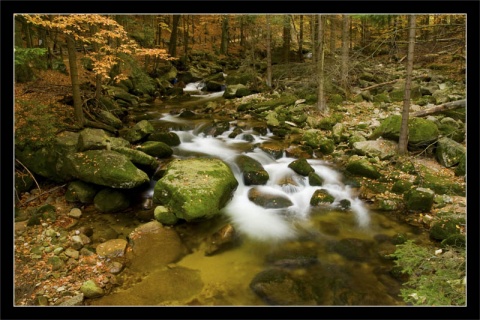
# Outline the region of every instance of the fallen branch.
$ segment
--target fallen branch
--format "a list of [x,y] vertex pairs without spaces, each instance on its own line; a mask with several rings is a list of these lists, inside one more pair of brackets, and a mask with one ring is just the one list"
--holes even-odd
[[103,129],[108,131],[114,134],[118,134],[118,130],[108,125],[96,121],[92,121],[85,119],[85,126],[94,128]]
[[60,188],[62,188],[66,186],[68,184],[63,184],[63,185],[55,187],[49,190],[43,192],[34,197],[27,200],[20,204],[19,206],[22,206],[29,202],[34,200],[43,195],[54,191]]
[[441,105],[436,106],[423,110],[415,112],[409,114],[410,117],[425,117],[425,116],[437,113],[448,110],[458,109],[459,108],[466,107],[466,100],[464,99],[465,100],[460,100],[446,103]]
[[[362,88],[361,87],[360,91],[364,91],[368,90],[382,86],[395,83],[402,79],[395,79],[390,81],[378,84],[373,85],[368,87]],[[425,75],[421,75],[413,77],[412,80],[418,79],[421,78],[428,77],[428,75],[424,74]]]
[[27,171],[34,181],[37,186],[37,187],[41,193],[41,189],[37,181],[34,176],[24,164],[17,159],[15,159],[16,161],[17,162]]

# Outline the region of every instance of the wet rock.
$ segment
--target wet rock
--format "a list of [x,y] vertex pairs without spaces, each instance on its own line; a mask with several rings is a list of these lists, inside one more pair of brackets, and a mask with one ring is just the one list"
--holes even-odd
[[270,208],[274,209],[281,208],[286,208],[294,204],[289,199],[284,196],[280,194],[274,194],[265,192],[260,188],[255,187],[250,189],[248,193],[248,199],[254,203],[264,208]]
[[205,255],[209,256],[213,255],[230,248],[236,244],[238,237],[233,225],[227,224],[207,238],[206,243],[207,246],[205,250]]
[[278,159],[282,157],[284,152],[284,146],[277,142],[265,142],[260,145],[260,149],[265,152],[271,156],[275,159]]
[[315,206],[323,204],[329,204],[333,203],[335,199],[327,190],[323,189],[317,189],[312,196],[310,200],[310,205]]
[[164,143],[171,147],[173,146],[177,146],[181,144],[179,137],[176,133],[172,132],[155,132],[151,134],[147,137],[148,142],[149,141],[159,141]]
[[293,269],[294,268],[301,268],[309,266],[318,263],[318,258],[315,249],[307,247],[299,247],[301,248],[278,250],[273,253],[267,255],[266,260],[269,264],[277,267]]
[[370,249],[371,251],[371,244],[365,240],[354,238],[346,238],[339,241],[331,243],[330,245],[333,250],[346,258],[350,260],[364,261],[369,259],[371,254]]
[[128,197],[122,191],[107,188],[98,192],[94,199],[95,206],[99,211],[108,213],[121,211],[127,208],[130,204]]
[[96,282],[92,280],[88,280],[83,283],[80,289],[80,290],[86,298],[97,298],[102,296],[106,293],[105,292]]
[[159,222],[165,225],[175,225],[179,220],[175,215],[174,213],[169,211],[167,207],[161,206],[157,206],[154,211],[154,218]]
[[156,159],[150,155],[142,151],[133,149],[129,147],[113,147],[112,150],[121,154],[125,156],[133,163],[137,165],[144,166],[152,170],[154,170],[158,167],[158,163]]
[[82,203],[92,203],[95,196],[98,191],[98,186],[85,182],[78,180],[69,183],[66,191],[65,198],[68,202],[76,202],[78,201]]
[[126,240],[122,239],[112,239],[100,244],[96,247],[96,252],[100,257],[111,258],[120,257],[124,256],[128,242]]
[[199,133],[204,133],[206,137],[207,136],[211,136],[215,137],[220,135],[229,130],[230,128],[230,123],[227,121],[215,121],[212,123],[208,123],[201,126],[198,130]]
[[286,156],[288,157],[297,158],[303,158],[307,159],[312,158],[313,155],[313,151],[311,147],[305,145],[301,146],[297,146],[293,145],[288,147],[285,151]]
[[163,205],[178,218],[188,221],[211,218],[219,214],[221,210],[231,198],[238,184],[229,166],[219,159],[198,158],[196,159],[174,160],[168,164],[165,175],[155,184],[153,198],[154,203]]
[[171,147],[165,143],[158,141],[147,141],[140,145],[137,149],[149,155],[160,158],[166,158],[170,157],[173,153],[173,151]]
[[127,257],[130,262],[130,269],[138,271],[149,271],[161,268],[173,262],[177,261],[187,253],[186,248],[183,244],[178,234],[175,230],[164,227],[157,221],[152,221],[138,227],[129,234],[129,242],[132,248],[132,251],[127,252]]
[[235,162],[239,167],[242,173],[243,173],[243,177],[245,185],[264,185],[268,181],[269,177],[268,173],[258,161],[245,155],[239,155],[235,160]]
[[308,160],[301,158],[303,159],[299,159],[295,160],[288,165],[289,169],[290,168],[297,173],[303,176],[308,176],[309,174],[310,173],[315,171],[307,161]]
[[315,305],[316,301],[311,297],[302,295],[303,291],[304,291],[299,283],[295,279],[291,277],[289,273],[280,269],[272,268],[261,272],[255,276],[249,285],[253,292],[269,305]]
[[314,172],[310,172],[308,175],[308,179],[310,186],[322,186],[324,182],[323,178],[322,178],[317,174]]
[[106,224],[99,224],[94,227],[94,231],[92,236],[92,240],[95,242],[104,242],[111,239],[116,239],[118,236],[118,234],[113,228]]
[[120,131],[121,137],[125,139],[131,143],[134,143],[139,141],[145,138],[150,134],[154,132],[155,130],[152,125],[148,120],[142,120],[134,125],[131,129],[124,131]]

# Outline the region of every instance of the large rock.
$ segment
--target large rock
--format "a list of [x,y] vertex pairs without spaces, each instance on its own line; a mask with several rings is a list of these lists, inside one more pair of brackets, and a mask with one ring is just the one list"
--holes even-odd
[[65,195],[65,199],[69,202],[74,202],[78,201],[82,203],[92,203],[96,194],[98,191],[98,186],[93,185],[79,180],[73,181],[68,185]]
[[174,160],[167,166],[165,175],[157,182],[154,189],[153,200],[154,202],[165,206],[179,218],[189,221],[200,219],[211,218],[219,213],[220,209],[224,207],[231,198],[238,184],[230,168],[222,161],[218,159],[198,158],[199,159]]
[[434,197],[434,193],[432,190],[425,188],[415,188],[417,189],[412,189],[405,193],[404,198],[407,211],[416,212],[424,212],[429,213],[433,205]]
[[269,177],[268,173],[258,161],[245,155],[241,155],[236,158],[235,162],[239,167],[243,175],[243,178],[245,185],[264,185],[268,181]]
[[118,190],[106,188],[107,189],[103,189],[96,194],[94,201],[95,206],[99,211],[104,212],[109,212],[107,213],[121,211],[127,208],[131,204],[126,194]]
[[451,167],[459,164],[462,158],[465,159],[464,156],[466,153],[466,148],[459,143],[453,140],[446,137],[442,137],[437,142],[437,146],[435,156],[439,163],[446,167]]
[[137,142],[143,139],[153,132],[155,130],[152,125],[148,120],[142,120],[134,125],[132,128],[120,133],[124,136],[122,137],[132,143]]
[[288,198],[281,194],[276,194],[265,192],[259,188],[255,187],[250,189],[248,193],[248,199],[252,202],[262,207],[267,209],[272,208],[276,209],[281,208],[286,208],[294,204]]
[[89,150],[89,151],[73,153],[66,157],[65,162],[65,168],[74,177],[81,180],[99,185],[122,189],[128,189],[136,187],[149,181],[147,174],[139,169],[125,156],[114,151],[102,150]]
[[379,139],[377,140],[361,141],[353,143],[353,147],[356,153],[360,155],[364,155],[368,157],[378,157],[382,160],[392,158],[397,152],[397,143],[393,141],[387,140]]
[[373,179],[378,179],[381,175],[378,171],[367,159],[363,158],[355,157],[351,157],[348,163],[347,162],[346,170],[352,174],[354,175],[361,176]]
[[129,159],[132,163],[148,167],[152,169],[156,169],[158,167],[158,163],[156,159],[150,155],[140,150],[137,150],[126,147],[114,147],[116,148],[112,148],[112,150],[124,155]]
[[176,262],[187,253],[186,247],[184,246],[180,237],[174,229],[164,227],[157,221],[151,221],[138,227],[130,233],[128,237],[132,250],[127,252],[126,256],[130,261],[130,267],[132,270],[146,272],[164,267],[170,263]]
[[165,143],[164,142],[156,141],[145,141],[141,146],[137,147],[137,149],[145,153],[154,157],[162,158],[166,158],[170,157],[173,153],[173,151],[171,147]]

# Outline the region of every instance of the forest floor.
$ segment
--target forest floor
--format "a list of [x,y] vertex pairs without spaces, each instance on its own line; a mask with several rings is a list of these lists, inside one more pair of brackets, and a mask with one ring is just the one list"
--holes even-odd
[[[67,272],[54,271],[48,263],[49,255],[42,253],[32,255],[32,249],[40,246],[49,247],[49,242],[72,221],[68,215],[73,205],[65,201],[65,188],[57,188],[57,184],[47,181],[40,181],[41,192],[36,186],[32,191],[18,195],[18,205],[24,209],[28,207],[35,208],[48,203],[55,205],[57,218],[55,222],[47,222],[34,226],[27,226],[25,221],[15,223],[15,277],[15,305],[58,305],[69,297],[79,294],[81,285],[87,280],[95,279],[107,292],[115,283],[115,278],[110,272],[104,260],[94,254],[90,256],[81,256],[76,260],[72,259],[68,260],[66,268]],[[44,70],[38,72],[36,81],[15,84],[15,130],[21,130],[26,125],[25,120],[35,112],[34,108],[37,103],[48,105],[49,109],[41,111],[51,116],[55,124],[61,126],[71,126],[74,122],[74,108],[59,101],[71,92],[70,76],[54,71]],[[362,108],[357,105],[345,106],[348,110],[345,120],[352,123],[369,122],[375,109],[372,103],[362,102]],[[410,157],[428,167],[441,171],[447,171],[435,159],[427,157]],[[80,83],[91,82],[91,75],[84,71],[80,71]],[[455,201],[456,210],[464,210],[465,198],[459,197]],[[29,123],[30,129],[38,133],[38,139],[43,139],[42,128]],[[465,183],[464,178],[456,176],[450,171],[451,179],[461,183]],[[17,99],[34,102],[32,105],[18,103]],[[462,208],[458,209],[458,203],[462,204]],[[38,299],[39,296],[48,298]],[[414,219],[422,219],[418,216]]]

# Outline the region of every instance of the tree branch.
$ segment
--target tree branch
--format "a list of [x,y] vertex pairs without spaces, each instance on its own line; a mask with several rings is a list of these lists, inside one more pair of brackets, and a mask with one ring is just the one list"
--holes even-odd
[[461,108],[466,106],[466,100],[464,99],[465,100],[460,100],[446,103],[441,105],[436,106],[423,110],[415,112],[409,114],[410,117],[425,117],[425,116],[441,112],[443,111],[456,109]]

